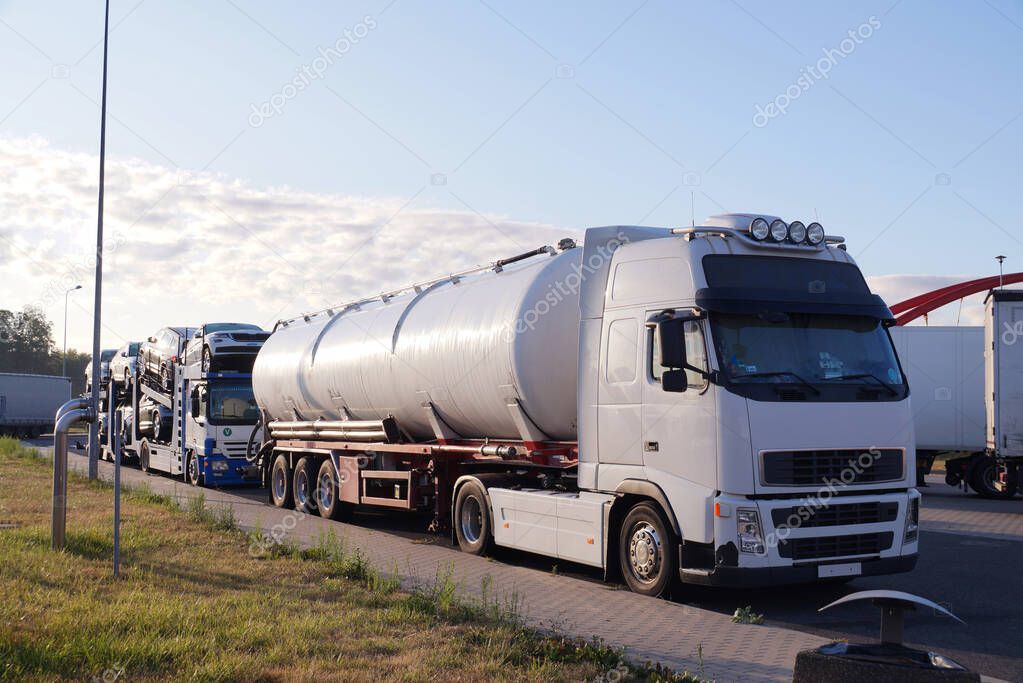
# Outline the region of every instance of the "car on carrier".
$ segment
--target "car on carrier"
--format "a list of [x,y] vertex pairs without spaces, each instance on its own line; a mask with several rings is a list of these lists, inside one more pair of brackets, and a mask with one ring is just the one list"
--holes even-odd
[[[105,349],[101,351],[100,358],[101,363],[100,368],[100,384],[104,386],[110,377],[110,363],[117,353],[117,349]],[[91,359],[84,370],[87,391],[91,390],[92,372],[93,365]]]
[[130,377],[136,371],[141,342],[128,342],[118,349],[116,353],[109,362],[109,376],[115,378],[115,380],[127,383]]
[[185,354],[186,365],[201,362],[203,372],[224,371],[246,372],[250,371],[256,355],[270,334],[255,324],[228,323],[209,323],[200,327],[188,343]]
[[140,345],[137,361],[140,374],[146,377],[162,389],[170,389],[173,383],[174,373],[173,367],[176,362],[183,357],[187,343],[195,333],[197,328],[176,326],[162,328]]

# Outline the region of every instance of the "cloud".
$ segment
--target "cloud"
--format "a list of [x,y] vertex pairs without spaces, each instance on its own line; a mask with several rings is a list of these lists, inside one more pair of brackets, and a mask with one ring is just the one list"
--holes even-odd
[[[206,172],[186,172],[141,160],[110,157],[107,161],[104,264],[104,345],[118,345],[125,340],[144,338],[165,324],[196,324],[217,319],[246,320],[269,326],[279,317],[300,314],[518,253],[569,236],[580,238],[581,231],[465,211],[425,208],[407,198],[371,198],[305,192],[289,188],[257,188],[232,177]],[[97,156],[54,149],[42,138],[0,138],[0,275],[9,285],[0,290],[0,308],[18,309],[27,304],[39,305],[59,325],[65,289],[81,282],[87,291],[75,295],[75,304],[91,315],[90,299],[94,262]],[[71,346],[89,346],[89,329],[69,331]]]

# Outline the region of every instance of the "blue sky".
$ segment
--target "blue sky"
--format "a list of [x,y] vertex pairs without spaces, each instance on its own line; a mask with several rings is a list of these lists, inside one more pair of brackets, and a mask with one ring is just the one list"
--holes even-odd
[[[868,276],[977,276],[997,272],[994,255],[1006,254],[1008,271],[1023,270],[1023,244],[1015,201],[1023,155],[1022,6],[1017,2],[947,2],[767,3],[584,2],[413,1],[275,3],[244,0],[113,1],[108,156],[142,172],[131,194],[111,185],[107,205],[125,204],[159,171],[233,187],[362,202],[416,215],[481,217],[479,226],[466,222],[464,258],[512,252],[535,225],[572,229],[615,223],[678,225],[726,210],[770,212],[790,220],[819,218],[829,231],[843,235]],[[45,155],[73,153],[85,169],[97,146],[102,2],[78,0],[60,3],[0,2],[0,140],[45,139]],[[334,270],[345,254],[267,255],[256,249],[238,256],[252,280],[230,282],[241,291],[258,288],[264,259],[289,261],[295,270]],[[94,219],[83,191],[49,249],[63,259],[88,244]],[[6,236],[36,234],[41,198],[6,194],[3,203],[24,202],[0,227]],[[144,289],[135,276],[182,251],[139,250],[111,265],[140,271],[120,284]],[[127,310],[131,296],[111,294],[111,321],[123,328],[111,341],[143,333]],[[173,205],[159,206],[131,230],[174,233],[177,217]],[[299,92],[285,89],[291,80],[324,65],[319,50],[335,46],[336,56]],[[316,296],[358,296],[355,284],[376,284],[369,273]],[[386,277],[430,275],[430,254],[419,254],[412,265]],[[0,294],[0,308],[32,303],[34,292],[9,290]],[[260,319],[290,305],[286,296],[246,312]],[[228,315],[233,307],[227,302],[195,302],[205,316]],[[193,314],[176,300],[149,291],[167,311],[183,316]],[[753,121],[758,108],[787,100],[786,113]],[[833,56],[827,78],[805,75],[829,50]],[[352,224],[374,235],[394,212]],[[254,107],[276,100],[280,107],[269,117],[253,117]],[[5,277],[29,277],[38,264],[15,271],[9,254]],[[893,291],[914,293],[911,280],[890,280]],[[287,240],[287,231],[263,236],[257,241]],[[345,269],[369,268],[362,258]],[[395,247],[417,249],[404,238]],[[46,310],[57,320],[61,306]]]

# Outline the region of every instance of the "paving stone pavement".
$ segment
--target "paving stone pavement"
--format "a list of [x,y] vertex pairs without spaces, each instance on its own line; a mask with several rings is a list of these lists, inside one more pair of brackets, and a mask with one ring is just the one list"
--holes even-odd
[[[828,643],[825,638],[767,625],[732,624],[729,615],[638,595],[620,587],[551,574],[465,554],[445,544],[430,545],[392,534],[283,510],[220,490],[198,489],[168,477],[145,474],[132,468],[122,468],[122,482],[129,487],[145,481],[154,492],[173,495],[183,503],[202,492],[208,506],[231,505],[240,528],[270,530],[277,524],[288,531],[286,538],[303,546],[313,545],[331,528],[352,550],[357,546],[379,570],[400,576],[404,586],[430,585],[437,576],[451,571],[463,598],[481,599],[484,583],[489,583],[488,596],[508,604],[516,602],[526,623],[534,627],[587,638],[595,635],[610,644],[626,648],[626,654],[633,662],[655,661],[678,670],[688,670],[721,683],[736,681],[763,682],[791,681],[796,652]],[[87,458],[72,451],[68,460],[73,469],[86,472]],[[113,464],[100,462],[100,478],[112,480]],[[74,511],[70,511],[68,526],[72,529]]]
[[1018,496],[1009,500],[989,500],[944,484],[944,475],[933,474],[926,477],[927,486],[920,489],[922,494],[921,525],[923,529],[979,537],[1014,540],[1023,540],[1023,497]]

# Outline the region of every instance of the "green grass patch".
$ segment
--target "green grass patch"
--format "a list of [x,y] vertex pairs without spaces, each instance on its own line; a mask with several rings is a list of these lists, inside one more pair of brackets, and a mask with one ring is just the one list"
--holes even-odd
[[174,499],[145,487],[125,488],[122,504],[122,563],[120,579],[111,577],[112,491],[108,485],[70,476],[66,549],[62,553],[49,550],[51,463],[11,439],[0,439],[0,517],[16,524],[0,532],[0,680],[199,680],[208,681],[321,679],[332,680],[611,680],[698,681],[696,677],[626,664],[621,650],[602,643],[540,634],[523,626],[517,596],[499,596],[489,579],[484,581],[479,600],[459,600],[453,571],[443,571],[417,588],[402,587],[397,566],[386,572],[372,566],[361,551],[328,531],[308,550],[239,529],[230,507],[210,506],[200,494],[180,507]]

